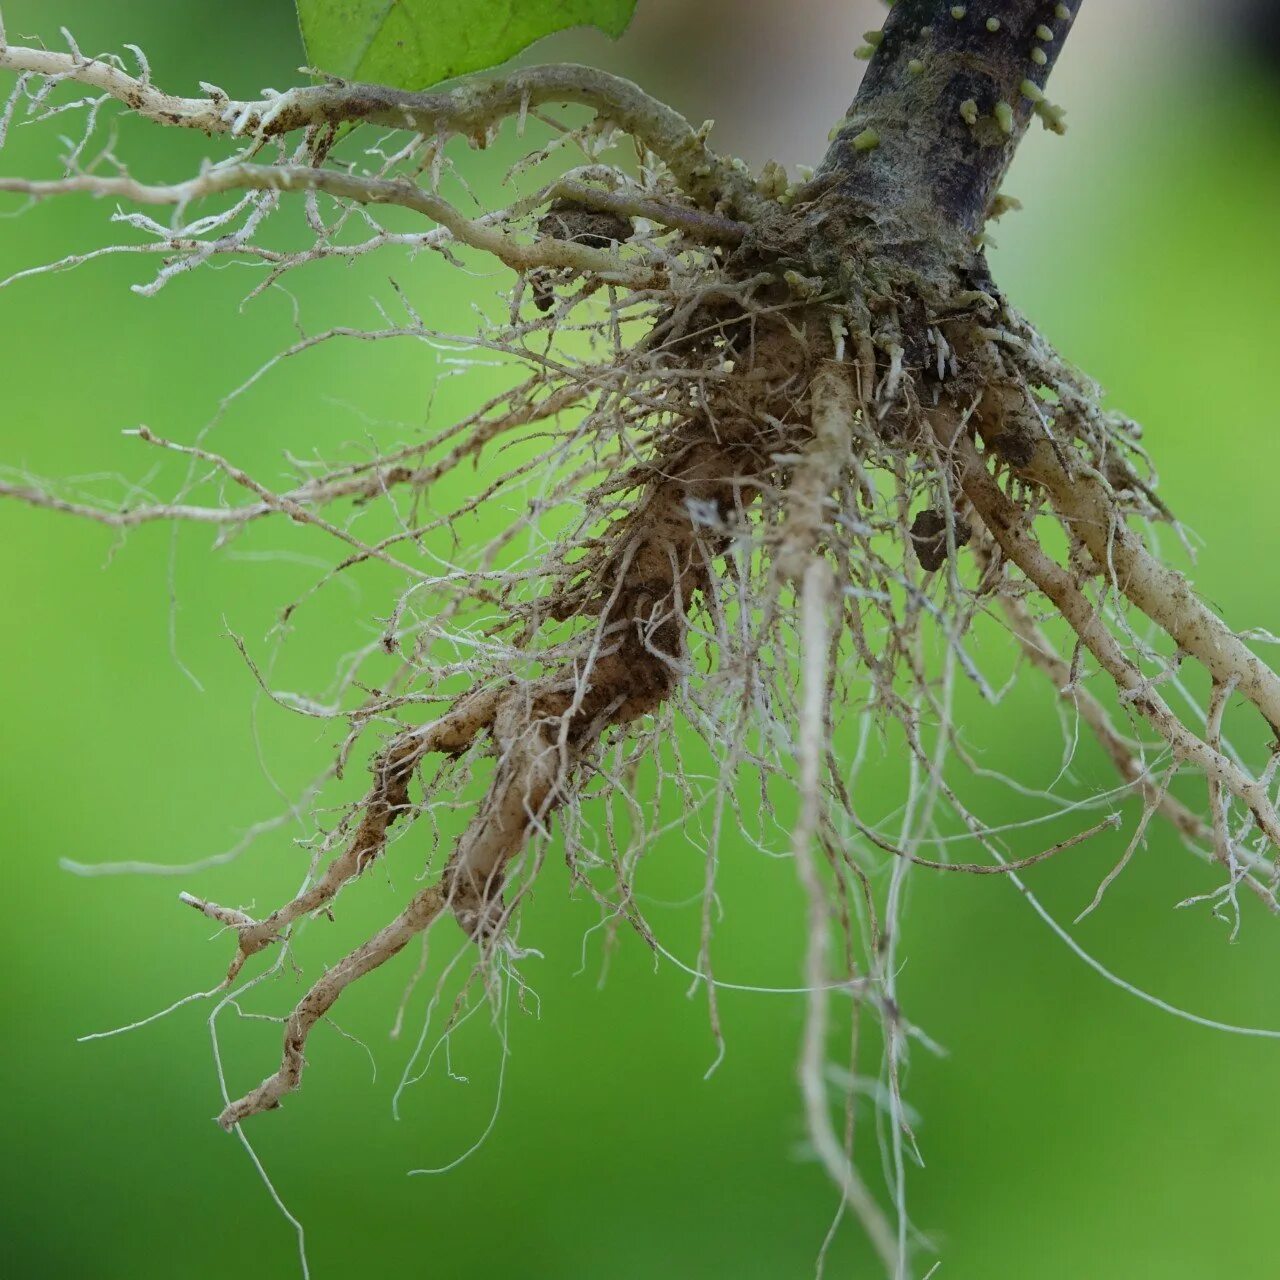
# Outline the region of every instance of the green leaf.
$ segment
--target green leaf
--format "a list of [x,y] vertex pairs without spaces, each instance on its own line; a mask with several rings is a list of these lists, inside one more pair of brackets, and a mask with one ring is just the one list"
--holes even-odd
[[592,25],[617,38],[628,24],[637,0],[297,0],[297,12],[310,65],[344,78],[384,84],[405,89],[418,89],[505,61],[541,37],[572,26]]

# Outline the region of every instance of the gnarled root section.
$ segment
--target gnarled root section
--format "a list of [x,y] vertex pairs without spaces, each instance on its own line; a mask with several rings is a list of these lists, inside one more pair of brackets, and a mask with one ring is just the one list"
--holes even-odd
[[[575,790],[577,776],[610,732],[656,713],[688,671],[687,637],[690,612],[712,588],[712,565],[726,543],[735,514],[749,507],[789,438],[781,432],[779,414],[797,421],[807,375],[808,350],[801,331],[763,321],[742,354],[744,375],[718,390],[702,414],[677,424],[655,459],[628,480],[642,490],[630,513],[560,589],[538,603],[524,633],[532,636],[541,621],[587,621],[568,659],[532,681],[514,679],[468,694],[432,726],[399,736],[380,756],[355,834],[312,886],[259,922],[190,898],[207,915],[235,928],[240,942],[227,979],[234,979],[245,960],[278,939],[291,923],[329,905],[338,892],[383,852],[391,823],[413,809],[408,790],[416,767],[430,753],[459,753],[487,733],[497,766],[491,783],[438,882],[420,891],[400,914],[318,980],[286,1020],[282,1063],[275,1073],[223,1111],[219,1122],[229,1128],[251,1115],[273,1108],[301,1083],[306,1037],[347,986],[391,958],[448,909],[483,952],[500,942],[507,912],[501,893],[508,869]],[[707,429],[713,415],[718,439]]]

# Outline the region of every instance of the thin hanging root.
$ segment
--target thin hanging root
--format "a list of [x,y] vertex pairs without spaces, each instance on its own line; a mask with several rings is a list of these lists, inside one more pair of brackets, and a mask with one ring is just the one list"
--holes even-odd
[[[1077,923],[1097,908],[1107,888],[1135,853],[1152,816],[1157,813],[1174,827],[1190,844],[1211,850],[1210,856],[1230,869],[1230,863],[1219,855],[1212,826],[1170,793],[1171,771],[1159,780],[1143,765],[1097,698],[1073,680],[1071,664],[1059,654],[1046,633],[1039,627],[1022,601],[1005,593],[999,598],[1012,632],[1030,663],[1047,676],[1060,697],[1075,708],[1125,782],[1137,788],[1144,799],[1143,815],[1120,863],[1103,881],[1093,901],[1078,918]],[[1263,903],[1271,914],[1280,916],[1280,905],[1272,888],[1250,869],[1243,877],[1243,883]]]
[[1087,599],[1070,574],[1048,557],[1026,525],[1026,515],[1002,492],[978,450],[966,434],[933,423],[941,446],[954,452],[963,491],[1006,555],[1051,601],[1123,693],[1130,695],[1130,705],[1140,712],[1174,752],[1175,758],[1189,762],[1245,804],[1274,848],[1280,849],[1280,820],[1263,785],[1243,772],[1231,759],[1189,730],[1177,717],[1123,651],[1103,621],[1098,609]]
[[822,810],[821,771],[827,743],[829,613],[834,604],[834,582],[830,567],[824,561],[811,558],[802,576],[800,606],[802,707],[797,736],[800,810],[792,835],[792,851],[807,903],[808,926],[805,970],[807,1011],[798,1071],[809,1136],[821,1161],[863,1227],[890,1275],[899,1275],[900,1253],[895,1232],[855,1167],[833,1124],[827,1086],[827,1063],[831,984],[828,971],[831,948],[831,903],[814,854]]
[[1127,866],[1142,843],[1150,821],[1167,797],[1168,786],[1172,780],[1172,769],[1156,787],[1146,795],[1142,815],[1120,859],[1100,883],[1093,898],[1083,911],[1075,918],[1074,923],[1079,924],[1100,905],[1106,892]]
[[331,861],[320,878],[261,921],[186,893],[180,899],[214,920],[237,930],[238,946],[225,980],[234,981],[245,961],[278,939],[296,920],[328,907],[344,886],[368,867],[384,850],[390,825],[411,808],[407,786],[422,757],[433,752],[456,754],[468,748],[492,721],[500,691],[489,689],[465,695],[450,712],[422,730],[402,734],[383,753],[374,766],[375,784],[364,800],[361,821],[342,853]]
[[1008,875],[1042,863],[1107,831],[1113,831],[1120,825],[1121,817],[1117,814],[1108,817],[1088,828],[1062,840],[1036,854],[1004,863],[975,863],[941,862],[923,858],[906,850],[895,850],[896,854],[911,864],[942,872],[975,875]]
[[1116,728],[1102,703],[1088,691],[1072,680],[1071,664],[1059,654],[1048,636],[1036,622],[1022,600],[1003,593],[999,601],[1013,633],[1028,660],[1048,677],[1060,697],[1074,707],[1106,753],[1124,781],[1138,788],[1146,799],[1158,798],[1157,812],[1189,840],[1204,843],[1211,842],[1212,831],[1202,818],[1170,794],[1166,786],[1154,779]]
[[400,914],[364,943],[351,952],[314,984],[286,1021],[283,1059],[280,1068],[251,1091],[225,1108],[218,1118],[218,1123],[228,1132],[248,1116],[279,1107],[282,1097],[297,1088],[305,1065],[304,1048],[311,1029],[331,1008],[346,987],[392,958],[439,917],[446,904],[446,892],[439,883],[420,890]]

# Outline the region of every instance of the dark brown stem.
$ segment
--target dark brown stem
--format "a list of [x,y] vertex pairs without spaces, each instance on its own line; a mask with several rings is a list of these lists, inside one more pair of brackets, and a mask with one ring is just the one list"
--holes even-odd
[[853,105],[839,126],[809,194],[822,202],[826,219],[839,218],[848,231],[825,237],[834,242],[873,238],[897,249],[897,257],[919,257],[927,274],[930,263],[967,259],[1020,140],[1035,114],[1051,128],[1061,128],[1060,113],[1043,98],[1044,86],[1071,29],[1080,0],[1068,7],[1049,0],[974,0],[955,6],[947,0],[899,0],[890,13]]

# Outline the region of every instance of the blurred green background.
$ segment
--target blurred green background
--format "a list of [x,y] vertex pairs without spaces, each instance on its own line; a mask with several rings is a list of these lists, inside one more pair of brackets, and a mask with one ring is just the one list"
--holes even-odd
[[[118,547],[108,530],[0,504],[0,817],[7,844],[0,1087],[8,1100],[0,1175],[0,1271],[18,1277],[204,1277],[295,1272],[294,1242],[239,1146],[210,1122],[220,1103],[199,1006],[126,1037],[78,1045],[75,1036],[132,1020],[217,979],[228,947],[174,900],[178,888],[260,905],[292,891],[303,857],[277,832],[233,866],[188,880],[78,879],[57,870],[58,858],[183,860],[223,848],[325,766],[333,734],[259,705],[227,630],[261,643],[280,604],[318,575],[314,564],[262,558],[273,547],[321,557],[319,540],[265,533],[216,556],[199,530],[178,535],[170,612],[170,532],[152,526]],[[315,1277],[774,1277],[809,1276],[836,1198],[804,1147],[794,1068],[802,1008],[795,998],[723,994],[728,1056],[714,1077],[704,1001],[626,936],[601,987],[597,943],[578,972],[590,906],[567,898],[555,858],[524,921],[542,1017],[514,1016],[502,1112],[485,1145],[446,1177],[407,1179],[405,1169],[449,1162],[481,1135],[494,1104],[498,1046],[479,1018],[456,1041],[453,1080],[436,1067],[392,1120],[388,1100],[410,1045],[385,1035],[412,961],[405,955],[344,999],[338,1022],[371,1044],[383,1069],[372,1087],[363,1050],[321,1029],[303,1092],[250,1130],[277,1188],[306,1226]],[[1008,882],[917,874],[902,942],[904,1005],[950,1055],[914,1057],[908,1092],[927,1165],[909,1177],[913,1217],[938,1245],[945,1280],[1272,1277],[1279,1129],[1272,1092],[1280,1043],[1229,1037],[1174,1020],[1105,984],[1056,941]],[[1204,540],[1196,581],[1234,625],[1280,628],[1274,497],[1280,123],[1275,73],[1224,40],[1212,10],[1170,4],[1158,31],[1143,31],[1139,4],[1086,9],[1056,88],[1074,122],[1066,142],[1035,134],[1010,185],[1028,207],[998,228],[994,268],[1009,294],[1147,430],[1169,501]],[[290,300],[277,294],[238,311],[249,277],[240,267],[183,278],[151,300],[129,293],[155,263],[122,256],[0,292],[0,463],[54,476],[147,475],[155,459],[119,432],[138,423],[190,440],[229,390],[292,338]],[[852,37],[878,20],[876,5],[711,5],[695,14],[642,0],[636,28],[616,49],[581,34],[547,42],[539,57],[588,56],[652,82],[692,116],[717,115],[724,147],[810,164],[852,89]],[[1162,829],[1077,935],[1100,959],[1140,986],[1213,1017],[1280,1028],[1280,926],[1249,905],[1239,943],[1205,913],[1172,910],[1214,879]],[[270,477],[282,452],[400,434],[484,398],[485,374],[428,389],[443,367],[423,348],[338,353],[268,381],[219,426],[214,446]],[[162,84],[184,93],[206,78],[241,96],[290,82],[301,56],[287,0],[196,5],[189,0],[12,0],[3,7],[10,40],[71,28],[86,50],[142,44]],[[717,953],[724,978],[788,986],[800,978],[801,908],[790,869],[730,851],[723,890],[732,929]],[[467,329],[469,303],[502,281],[467,283],[428,258],[298,280],[310,328],[338,319],[371,325],[389,273],[409,279],[441,328]],[[988,726],[986,762],[1041,785],[1057,774],[1062,750],[1049,698],[1030,682]],[[290,688],[326,678],[335,654],[368,638],[384,597],[340,588],[315,605],[288,647]],[[107,207],[67,201],[0,222],[0,275],[105,241]],[[398,909],[419,856],[408,844],[344,901],[337,926],[313,925],[303,954],[313,965],[372,927]],[[1059,919],[1075,915],[1119,850],[1100,839],[1031,874]],[[123,150],[141,176],[176,175],[200,157],[202,139],[156,137],[129,123]],[[233,1089],[255,1083],[275,1060],[275,1027],[229,1023],[225,1050]],[[3,173],[52,173],[49,129],[0,152]],[[873,1274],[856,1232],[838,1238],[827,1275]],[[696,857],[675,838],[653,855],[682,884]],[[696,929],[686,920],[672,935],[691,957]],[[805,63],[809,47],[839,48],[827,63]]]

